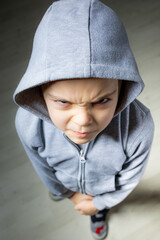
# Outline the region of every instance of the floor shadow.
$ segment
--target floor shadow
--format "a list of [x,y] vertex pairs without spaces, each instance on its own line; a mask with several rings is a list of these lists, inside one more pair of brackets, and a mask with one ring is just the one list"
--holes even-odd
[[[142,206],[146,205],[147,207],[151,207],[155,205],[160,204],[160,187],[155,188],[155,185],[154,187],[148,186],[146,184],[145,188],[144,185],[143,185],[134,190],[123,202],[116,206],[112,208],[112,213],[120,212],[124,210],[123,209],[130,206],[134,207],[144,205]],[[159,209],[160,211],[160,208]]]

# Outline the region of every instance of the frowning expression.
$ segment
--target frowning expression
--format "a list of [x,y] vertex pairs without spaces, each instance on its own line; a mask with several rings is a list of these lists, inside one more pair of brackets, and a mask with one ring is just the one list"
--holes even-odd
[[90,141],[96,137],[100,132],[106,128],[111,121],[114,115],[118,100],[119,92],[119,87],[118,80],[114,79],[88,78],[86,79],[77,79],[61,80],[53,82],[42,87],[43,96],[51,119],[55,126],[64,132],[68,137],[70,139],[77,144],[81,144],[86,143]]

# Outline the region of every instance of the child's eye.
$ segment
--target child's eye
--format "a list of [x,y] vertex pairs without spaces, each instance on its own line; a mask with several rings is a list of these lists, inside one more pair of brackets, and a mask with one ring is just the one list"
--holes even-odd
[[56,102],[62,105],[66,105],[70,103],[64,101],[58,100]]
[[97,102],[95,103],[97,104],[101,104],[106,103],[110,100],[107,98],[101,100]]

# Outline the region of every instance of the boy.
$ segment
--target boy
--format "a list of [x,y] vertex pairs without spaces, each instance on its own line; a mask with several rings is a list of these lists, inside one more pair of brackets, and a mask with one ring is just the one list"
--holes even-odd
[[145,168],[153,137],[153,121],[149,110],[136,99],[143,89],[143,84],[130,48],[125,30],[120,20],[112,10],[98,0],[60,0],[52,4],[45,14],[35,34],[32,54],[28,68],[14,94],[14,100],[20,106],[16,118],[16,128],[23,145],[35,169],[52,194],[61,198],[69,198],[75,205],[75,209],[82,214],[91,216],[91,231],[94,239],[102,239],[106,237],[108,231],[105,220],[108,210],[122,201],[127,197],[140,181]]

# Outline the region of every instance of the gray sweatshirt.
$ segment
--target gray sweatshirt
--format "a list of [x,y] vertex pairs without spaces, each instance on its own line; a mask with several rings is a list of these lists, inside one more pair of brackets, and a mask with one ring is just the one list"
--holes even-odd
[[[115,12],[98,0],[61,0],[53,3],[49,8],[43,17],[39,25],[35,34],[32,53],[28,67],[14,94],[14,100],[19,106],[16,118],[16,128],[21,141],[32,164],[43,182],[53,194],[57,195],[63,198],[69,197],[75,192],[80,192],[86,194],[92,195],[94,204],[99,210],[112,207],[124,200],[136,186],[139,182],[143,174],[147,161],[150,150],[153,137],[154,125],[149,109],[136,99],[143,89],[144,85],[138,71],[134,57],[130,48],[126,32],[122,23]],[[120,96],[114,117],[108,126],[82,149],[68,138],[65,134],[54,125],[50,118],[43,98],[41,93],[40,86],[45,83],[62,79],[91,78],[104,78],[119,79],[123,82]]]

